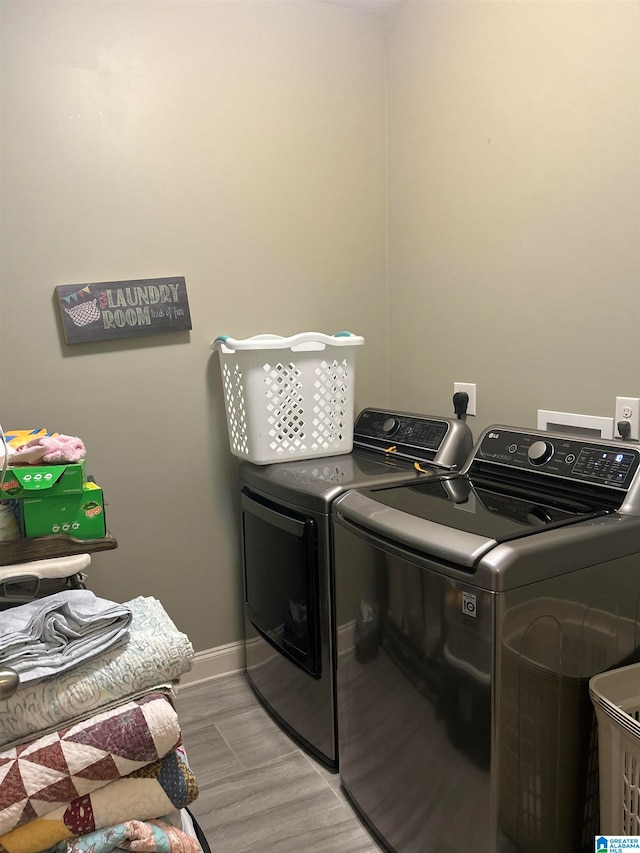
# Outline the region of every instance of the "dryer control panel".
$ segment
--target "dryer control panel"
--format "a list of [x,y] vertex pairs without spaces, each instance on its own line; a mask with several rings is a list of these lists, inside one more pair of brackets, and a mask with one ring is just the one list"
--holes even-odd
[[507,427],[496,426],[490,428],[483,433],[474,453],[470,466],[471,471],[477,462],[509,467],[521,471],[530,471],[594,485],[624,490],[629,488],[640,465],[640,447],[612,441],[598,441],[537,431],[526,432]]
[[365,409],[359,414],[354,427],[354,446],[365,449],[394,455],[405,459],[429,461],[446,468],[459,470],[467,460],[472,449],[473,441],[469,427],[462,421],[450,418],[375,409]]
[[381,442],[381,446],[387,446],[391,444],[400,444],[434,452],[438,450],[445,438],[450,428],[447,420],[430,418],[373,410],[365,410],[358,418],[354,431],[355,440]]

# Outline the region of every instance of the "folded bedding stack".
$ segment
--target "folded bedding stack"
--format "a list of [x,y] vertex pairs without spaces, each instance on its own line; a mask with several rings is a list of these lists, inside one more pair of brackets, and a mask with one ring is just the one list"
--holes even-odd
[[60,853],[105,853],[118,849],[172,853],[203,853],[187,808],[198,796],[197,780],[187,761],[173,699],[175,683],[193,664],[193,650],[187,636],[178,631],[158,600],[142,596],[120,605],[97,598],[88,590],[69,590],[4,612],[0,621],[0,667],[10,666],[20,674],[20,686],[14,696],[0,702],[0,853],[39,853],[50,850]]

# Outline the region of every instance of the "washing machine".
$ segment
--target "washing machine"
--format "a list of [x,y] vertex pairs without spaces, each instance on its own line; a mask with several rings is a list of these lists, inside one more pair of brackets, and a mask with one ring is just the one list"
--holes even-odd
[[336,456],[258,466],[244,461],[240,467],[241,490],[246,670],[250,685],[269,713],[303,748],[334,772],[338,765],[335,700],[335,672],[336,638],[334,622],[331,506],[336,497],[349,488],[386,483],[414,483],[450,471],[460,470],[474,445],[468,425],[459,419],[368,408],[355,421],[352,452]]
[[[337,702],[341,784],[349,798],[381,845],[397,853],[422,853],[429,850],[486,853],[591,852],[598,827],[597,727],[587,687],[591,675],[636,661],[640,644],[640,446],[494,425],[483,433],[462,470],[422,482],[349,490],[332,503],[337,633],[352,638],[337,658]],[[356,627],[364,612],[372,616],[365,646]]]

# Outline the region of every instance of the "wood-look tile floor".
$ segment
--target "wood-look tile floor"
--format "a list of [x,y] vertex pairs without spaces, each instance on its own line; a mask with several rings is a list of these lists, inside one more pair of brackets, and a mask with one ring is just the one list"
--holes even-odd
[[213,853],[244,853],[250,851],[276,853],[379,853],[381,849],[363,826],[342,793],[339,775],[330,773],[305,752],[275,723],[258,701],[243,674],[233,674],[199,684],[182,686],[178,691],[177,706],[186,752],[199,782],[199,797],[190,808],[204,832]]

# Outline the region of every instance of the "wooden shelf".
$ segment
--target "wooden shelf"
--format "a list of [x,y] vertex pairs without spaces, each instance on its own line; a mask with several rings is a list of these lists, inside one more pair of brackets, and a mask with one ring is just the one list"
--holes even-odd
[[118,547],[117,540],[108,533],[105,538],[83,540],[62,534],[30,538],[21,538],[0,543],[0,565],[7,565],[18,563],[110,550]]

